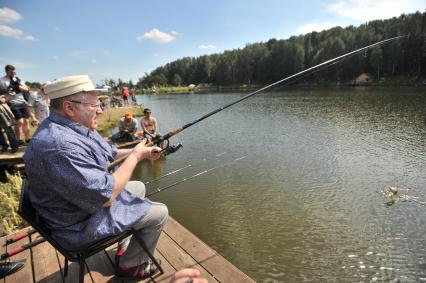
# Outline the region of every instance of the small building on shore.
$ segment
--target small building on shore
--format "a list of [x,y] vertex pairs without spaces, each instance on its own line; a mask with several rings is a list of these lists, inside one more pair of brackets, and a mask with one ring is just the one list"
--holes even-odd
[[358,77],[357,76],[353,82],[354,85],[371,85],[373,82],[372,76],[370,74],[366,73],[362,73]]

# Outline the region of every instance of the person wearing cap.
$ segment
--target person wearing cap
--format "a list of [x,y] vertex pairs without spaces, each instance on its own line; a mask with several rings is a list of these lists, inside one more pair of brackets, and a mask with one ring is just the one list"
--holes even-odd
[[134,141],[136,138],[135,134],[137,130],[137,121],[133,116],[131,112],[126,112],[124,116],[120,119],[119,126],[119,130],[116,134],[112,135],[111,140],[114,142],[127,142]]
[[[29,197],[34,207],[47,224],[55,240],[68,248],[83,248],[95,241],[131,228],[138,230],[149,250],[153,253],[168,215],[167,207],[163,204],[144,199],[145,188],[142,182],[129,180],[137,164],[144,159],[155,160],[161,155],[159,146],[147,147],[144,140],[132,149],[118,149],[104,140],[96,130],[98,116],[103,113],[93,85],[88,76],[72,76],[59,79],[45,86],[44,90],[51,100],[51,113],[39,126],[24,154],[25,168],[29,184]],[[122,277],[146,278],[156,272],[156,268],[134,238],[127,238],[119,243],[119,247],[116,257],[116,275]],[[107,166],[116,159],[128,155],[122,164],[111,170]]]
[[7,102],[14,115],[16,120],[15,127],[15,133],[19,144],[25,144],[21,139],[21,131],[23,131],[26,141],[29,142],[30,138],[30,133],[28,121],[29,115],[27,111],[27,102],[25,98],[24,93],[29,91],[29,87],[24,84],[20,78],[16,77],[16,70],[14,66],[10,65],[6,65],[5,68],[6,75],[0,79],[0,90],[3,92],[7,92],[5,96]]
[[45,118],[49,116],[50,99],[44,91],[45,86],[51,83],[49,80],[41,85],[40,91],[30,91],[30,95],[28,99],[28,103],[27,110],[32,120],[31,123],[34,126],[38,126]]

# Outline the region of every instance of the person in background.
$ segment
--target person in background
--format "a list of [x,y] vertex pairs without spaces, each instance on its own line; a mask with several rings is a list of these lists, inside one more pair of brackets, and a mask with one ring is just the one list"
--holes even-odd
[[119,130],[116,134],[112,135],[111,140],[114,142],[127,142],[134,141],[136,138],[135,134],[137,130],[137,121],[133,116],[131,112],[126,112],[124,116],[120,119],[119,126]]
[[128,105],[129,103],[128,101],[129,91],[127,87],[122,87],[122,95],[124,103],[124,105]]
[[157,121],[155,117],[151,116],[152,111],[148,108],[144,108],[144,116],[140,121],[143,132],[144,137],[150,140],[154,139],[158,134],[158,126]]
[[[6,102],[5,95],[4,91],[2,91],[2,95],[0,97],[0,138],[1,152],[7,152],[10,144],[11,149],[10,153],[17,153],[19,146],[13,128],[16,122],[14,115],[9,107]],[[4,137],[3,130],[9,140],[8,144]]]
[[35,91],[31,92],[28,99],[28,103],[27,110],[32,120],[31,124],[34,126],[38,126],[43,120],[49,116],[50,99],[44,91],[44,87],[50,83],[50,81],[41,84],[40,91]]
[[8,90],[5,96],[6,100],[16,119],[15,130],[16,137],[18,141],[18,144],[23,145],[24,143],[21,139],[21,132],[23,131],[27,144],[30,140],[30,133],[28,121],[29,115],[27,111],[27,102],[24,96],[24,92],[28,92],[29,88],[16,76],[16,70],[14,66],[10,65],[6,65],[5,68],[6,75],[0,79],[0,89],[4,90]]
[[130,92],[131,100],[133,105],[137,105],[137,102],[136,97],[134,91],[132,91]]
[[[161,154],[161,148],[155,146],[149,147],[142,141],[132,149],[118,149],[104,140],[96,130],[98,124],[97,117],[103,113],[94,86],[87,74],[62,78],[54,81],[45,87],[45,92],[51,99],[51,114],[40,125],[27,148],[24,156],[25,166],[29,187],[29,199],[52,233],[53,238],[68,249],[81,249],[97,240],[134,228],[144,240],[149,252],[154,253],[159,238],[168,216],[167,205],[145,199],[145,185],[139,181],[129,181],[132,173],[139,162],[145,159],[152,160],[158,159]],[[145,279],[155,274],[158,270],[134,237],[120,241],[115,260],[116,267],[115,272],[118,277]],[[122,156],[127,156],[121,165],[111,169],[107,165]]]

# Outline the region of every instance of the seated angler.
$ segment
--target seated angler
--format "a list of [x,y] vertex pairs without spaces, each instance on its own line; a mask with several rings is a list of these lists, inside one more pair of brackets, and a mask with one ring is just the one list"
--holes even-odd
[[[142,237],[150,252],[154,253],[158,240],[168,215],[167,206],[144,199],[145,188],[142,182],[129,180],[134,169],[139,162],[144,159],[154,160],[160,157],[160,147],[146,147],[144,140],[132,149],[118,149],[105,141],[96,130],[98,116],[103,113],[93,85],[88,76],[72,76],[59,79],[46,86],[45,91],[51,100],[51,113],[39,126],[24,155],[25,167],[29,183],[29,198],[35,209],[51,231],[54,238],[65,247],[81,249],[98,240],[132,228]],[[158,271],[134,237],[119,242],[119,250],[116,257],[116,275],[122,277],[145,278]],[[108,169],[108,164],[124,155],[129,155],[115,171]]]
[[135,134],[137,130],[137,121],[133,116],[131,112],[126,112],[124,116],[120,119],[119,126],[119,130],[116,134],[112,135],[111,140],[114,142],[127,142],[134,141],[136,138]]

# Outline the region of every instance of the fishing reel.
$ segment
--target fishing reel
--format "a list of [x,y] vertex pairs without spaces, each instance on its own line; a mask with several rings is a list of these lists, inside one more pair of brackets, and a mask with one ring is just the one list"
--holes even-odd
[[163,155],[166,155],[164,156],[174,153],[183,147],[184,146],[180,143],[177,144],[168,146],[167,147],[163,149]]
[[162,148],[162,150],[161,151],[164,156],[174,153],[183,147],[184,146],[180,143],[179,143],[172,145],[171,146],[168,138],[164,138],[164,136],[157,136],[153,141],[154,144]]

